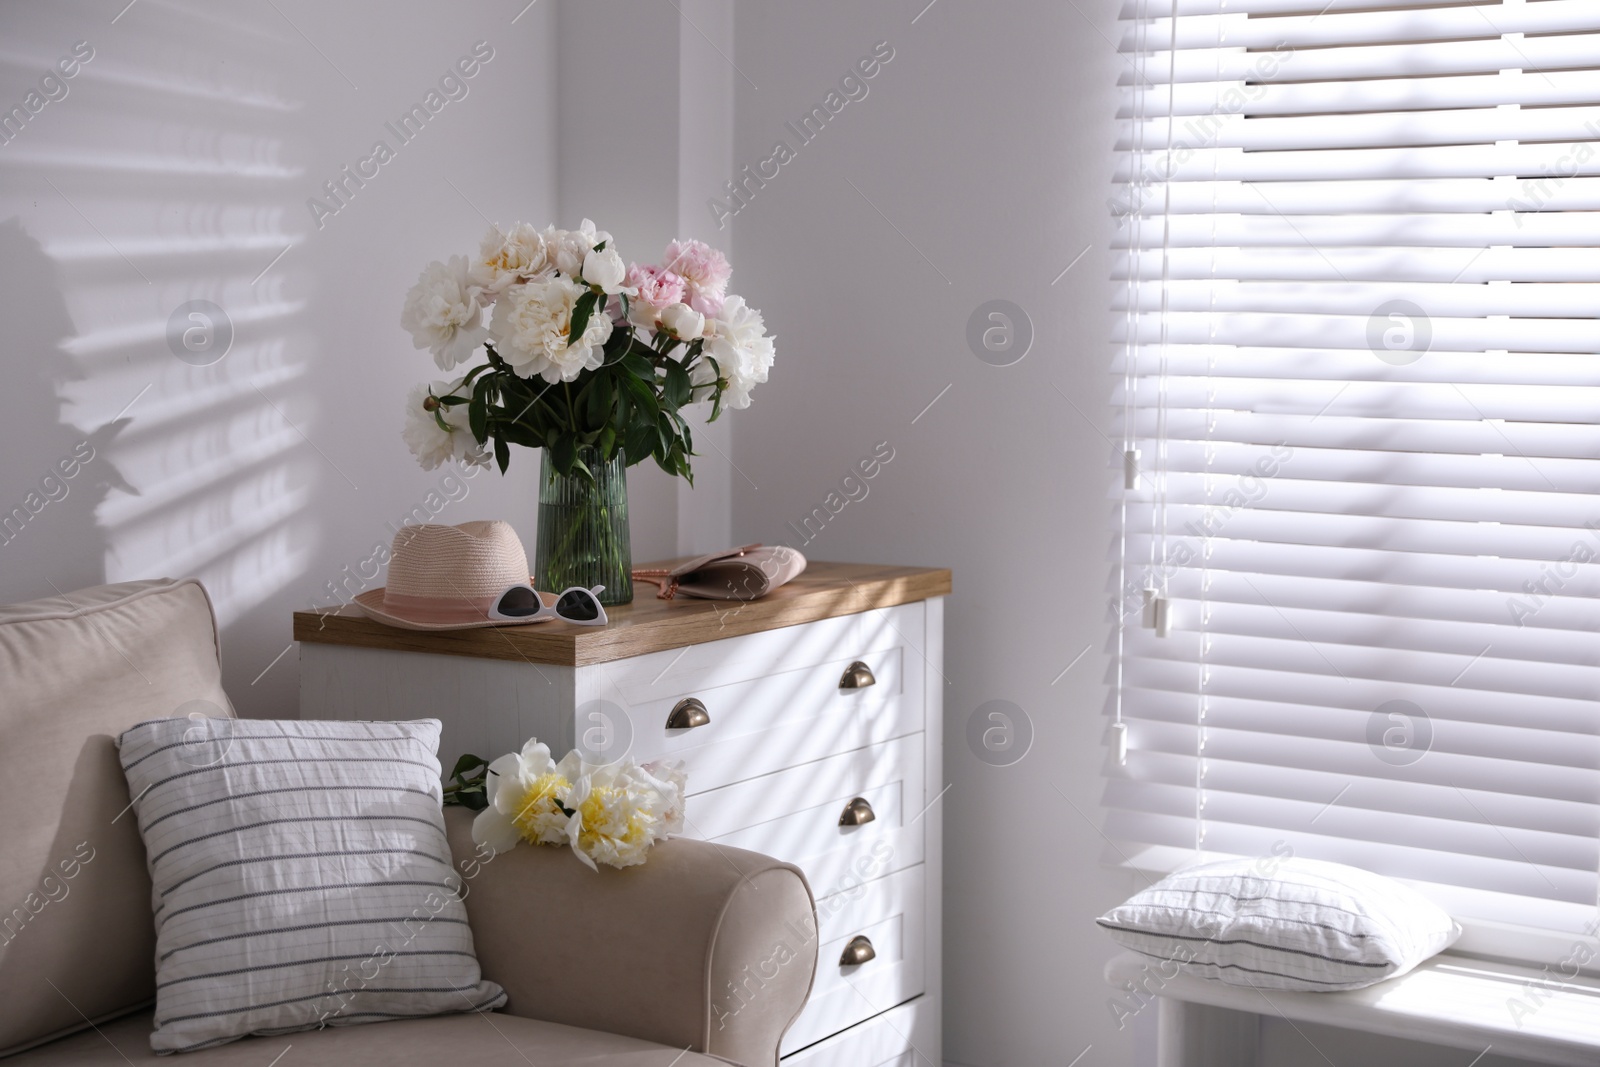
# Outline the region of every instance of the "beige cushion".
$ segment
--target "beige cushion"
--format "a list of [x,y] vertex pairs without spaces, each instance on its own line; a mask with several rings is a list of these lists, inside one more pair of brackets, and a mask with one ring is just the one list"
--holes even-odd
[[221,686],[214,618],[205,590],[195,581],[154,580],[99,587],[0,609],[0,895],[0,979],[0,1054],[129,1010],[153,997],[153,925],[144,852],[112,739],[145,719],[187,714],[186,704],[201,700],[214,716],[233,713]]
[[726,1061],[635,1039],[500,1014],[444,1016],[358,1027],[325,1029],[268,1038],[253,1037],[214,1048],[160,1058],[150,1049],[151,1016],[141,1013],[24,1053],[5,1062],[5,1067],[125,1067],[129,1064],[164,1064],[174,1067],[415,1067],[437,1064],[447,1067],[637,1067],[725,1067]]

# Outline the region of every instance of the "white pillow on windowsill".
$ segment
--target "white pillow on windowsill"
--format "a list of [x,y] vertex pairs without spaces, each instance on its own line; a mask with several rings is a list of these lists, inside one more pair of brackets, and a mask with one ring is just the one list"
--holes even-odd
[[1233,859],[1189,868],[1168,876],[1096,920],[1120,945],[1153,958],[1179,961],[1189,973],[1226,984],[1298,991],[1324,991],[1361,988],[1407,972],[1455,942],[1462,929],[1447,913],[1414,889],[1382,876],[1333,862],[1290,858],[1269,860]]

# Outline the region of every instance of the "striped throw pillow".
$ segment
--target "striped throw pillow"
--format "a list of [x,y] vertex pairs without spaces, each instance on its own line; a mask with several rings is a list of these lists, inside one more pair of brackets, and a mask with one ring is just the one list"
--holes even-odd
[[442,821],[438,720],[402,722],[269,721],[191,718],[146,721],[124,732],[117,743],[148,857],[157,939],[154,1050],[163,1054],[212,1046],[246,1036],[500,1007],[506,996],[496,984],[482,980]]
[[1097,920],[1119,944],[1147,956],[1177,963],[1181,972],[1230,984],[1280,990],[1321,991],[1361,988],[1404,973],[1452,944],[1462,931],[1446,912],[1413,889],[1385,877],[1334,862],[1274,857],[1230,860],[1198,866],[1169,875]]

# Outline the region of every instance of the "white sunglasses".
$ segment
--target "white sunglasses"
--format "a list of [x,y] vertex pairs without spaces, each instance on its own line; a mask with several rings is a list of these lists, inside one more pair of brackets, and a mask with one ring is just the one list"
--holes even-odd
[[495,621],[530,622],[542,617],[553,617],[576,625],[604,626],[609,620],[597,596],[606,588],[602,584],[591,588],[571,587],[560,595],[553,606],[547,605],[531,585],[520,583],[508,588],[496,598],[494,605],[487,612],[488,618]]

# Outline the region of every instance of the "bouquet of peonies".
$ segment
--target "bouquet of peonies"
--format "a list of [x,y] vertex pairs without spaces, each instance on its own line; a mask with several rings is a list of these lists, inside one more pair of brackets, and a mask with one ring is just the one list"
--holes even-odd
[[520,840],[549,845],[570,845],[579,859],[594,870],[598,863],[620,868],[643,863],[652,844],[683,831],[685,778],[681,763],[638,764],[630,760],[604,765],[585,764],[576,750],[554,762],[547,746],[530,738],[520,753],[509,753],[487,764],[477,757],[463,756],[454,769],[455,784],[445,790],[445,801],[480,809],[473,826],[473,841],[498,853],[512,850]]
[[401,323],[446,373],[469,361],[482,349],[488,361],[455,378],[417,386],[408,397],[404,439],[426,470],[450,459],[486,466],[491,448],[501,472],[507,468],[511,444],[547,449],[559,475],[590,477],[582,453],[609,463],[620,450],[628,467],[651,456],[667,473],[691,479],[691,432],[680,410],[691,403],[711,401],[711,420],[726,407],[748,407],[752,387],[766,380],[775,354],[760,313],[726,290],[731,267],[721,253],[696,240],[672,241],[660,265],[625,264],[609,235],[585,219],[578,230],[538,229],[526,223],[489,231],[472,261],[460,256],[428,265],[406,297]]

